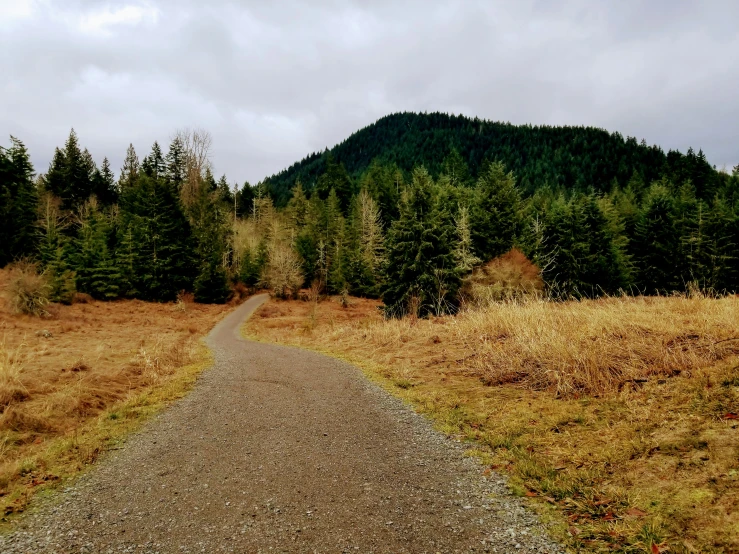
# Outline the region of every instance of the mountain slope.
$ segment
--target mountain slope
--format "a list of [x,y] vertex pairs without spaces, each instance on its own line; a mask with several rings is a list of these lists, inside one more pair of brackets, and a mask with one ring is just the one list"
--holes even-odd
[[691,150],[685,155],[675,151],[665,153],[661,148],[594,127],[563,127],[516,125],[440,113],[419,114],[406,112],[389,115],[358,131],[326,152],[313,154],[265,180],[278,204],[284,204],[290,196],[290,190],[299,177],[308,189],[325,170],[329,152],[339,162],[343,163],[350,175],[356,178],[375,160],[394,165],[407,172],[422,164],[434,175],[442,173],[444,160],[454,148],[469,167],[470,173],[473,178],[485,160],[499,160],[515,173],[522,191],[529,194],[539,187],[547,185],[557,188],[580,190],[609,190],[615,181],[624,187],[635,174],[646,184],[665,175],[675,182],[692,181],[699,197],[709,197],[722,178],[706,161],[702,153],[695,154]]

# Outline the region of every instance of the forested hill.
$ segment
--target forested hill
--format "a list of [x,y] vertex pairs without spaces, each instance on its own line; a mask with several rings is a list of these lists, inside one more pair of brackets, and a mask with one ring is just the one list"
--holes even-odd
[[440,113],[420,114],[407,112],[389,115],[358,131],[341,143],[322,153],[314,153],[283,171],[266,179],[273,197],[279,206],[286,203],[296,179],[300,179],[307,188],[311,188],[319,176],[325,172],[329,155],[342,164],[355,179],[365,171],[373,160],[395,165],[406,173],[421,164],[433,175],[441,174],[452,150],[456,151],[469,169],[469,179],[475,179],[484,161],[500,161],[515,174],[519,188],[526,195],[545,185],[555,189],[609,191],[615,182],[624,187],[636,173],[643,183],[649,183],[664,176],[677,184],[691,179],[699,198],[708,198],[719,187],[722,177],[706,160],[702,152],[682,154],[676,151],[664,152],[659,146],[647,146],[644,141],[592,127],[563,127],[516,125]]

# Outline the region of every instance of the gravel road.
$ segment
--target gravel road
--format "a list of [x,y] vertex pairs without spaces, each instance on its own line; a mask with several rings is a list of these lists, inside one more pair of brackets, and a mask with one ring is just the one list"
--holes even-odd
[[219,323],[206,339],[215,356],[215,366],[203,373],[192,393],[152,420],[119,451],[111,452],[95,469],[42,503],[41,508],[19,520],[11,533],[0,538],[0,553],[72,552],[178,552],[314,552],[339,553],[564,552],[545,536],[545,530],[520,499],[510,496],[500,475],[483,476],[481,466],[463,454],[463,447],[435,432],[426,420],[365,379],[355,367],[331,358],[299,349],[246,341],[238,337],[240,324],[268,297],[254,296]]

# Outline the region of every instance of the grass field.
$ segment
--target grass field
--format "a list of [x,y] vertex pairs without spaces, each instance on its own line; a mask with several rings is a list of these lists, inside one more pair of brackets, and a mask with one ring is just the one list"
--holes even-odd
[[629,298],[560,303],[537,301],[493,305],[444,318],[383,320],[374,301],[355,299],[344,309],[336,302],[268,302],[246,326],[246,333],[260,339],[302,346],[342,357],[361,366],[371,377],[433,419],[441,430],[469,443],[470,452],[482,458],[485,473],[493,470],[509,474],[511,487],[555,523],[560,537],[576,548],[594,551],[641,552],[739,552],[739,327],[739,299],[675,298]]
[[[50,305],[50,317],[42,318],[11,313],[7,305],[0,305],[0,508],[2,521],[25,508],[35,493],[79,472],[149,415],[185,392],[209,361],[209,353],[200,340],[230,307],[187,303],[164,304],[135,301],[89,302],[67,306]],[[0,271],[0,289],[8,273]]]

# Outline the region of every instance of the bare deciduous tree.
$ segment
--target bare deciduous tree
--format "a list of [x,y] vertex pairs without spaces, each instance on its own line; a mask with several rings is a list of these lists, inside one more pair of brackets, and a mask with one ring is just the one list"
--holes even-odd
[[283,298],[296,295],[303,282],[304,278],[302,271],[302,266],[300,258],[290,246],[286,244],[275,244],[270,247],[269,252],[269,257],[263,280],[275,296]]
[[376,203],[365,189],[362,189],[358,197],[361,235],[361,252],[365,263],[372,273],[376,274],[383,260],[383,238],[380,211]]
[[182,188],[182,201],[187,206],[191,205],[195,197],[202,178],[206,170],[211,167],[210,158],[210,152],[212,144],[212,136],[209,131],[199,128],[184,128],[176,131],[174,137],[180,141],[183,147],[185,160],[185,181]]

